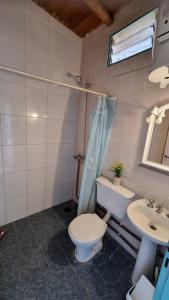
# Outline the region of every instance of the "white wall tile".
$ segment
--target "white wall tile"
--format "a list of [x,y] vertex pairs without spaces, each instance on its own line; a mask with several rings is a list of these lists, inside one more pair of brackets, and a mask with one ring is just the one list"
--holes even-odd
[[0,79],[0,113],[5,114],[24,115],[26,114],[26,109],[25,94],[25,90],[23,85],[11,83],[6,81],[1,81]]
[[62,82],[65,75],[65,69],[64,65],[60,65],[54,61],[52,60],[48,60],[47,71],[47,75],[49,79],[54,79],[52,80],[60,81]]
[[76,122],[72,121],[64,121],[63,137],[63,142],[66,143],[75,143],[76,135]]
[[62,144],[47,144],[47,166],[56,166],[57,164],[61,164],[62,154]]
[[47,82],[38,80],[39,79],[29,78],[27,76],[26,81],[26,87],[30,87],[28,86],[41,89],[46,90],[47,90],[48,83]]
[[75,153],[75,145],[73,144],[63,144],[62,153],[62,162],[65,164],[73,163],[74,159],[73,160],[73,156]]
[[[6,44],[0,43],[0,64],[3,65],[18,69],[24,71],[25,67],[25,60],[24,51],[10,46]],[[0,75],[1,77],[1,79],[6,79],[7,81],[9,77],[12,78],[12,81],[15,82],[16,78],[18,82],[18,76],[2,71]],[[22,75],[22,83],[24,79],[24,78]],[[20,80],[21,82],[21,79]]]
[[70,120],[75,121],[77,120],[78,108],[79,101],[82,101],[79,99],[79,95],[75,94],[77,93],[72,92],[69,97],[67,97],[65,112],[64,119],[66,120]]
[[7,223],[15,221],[15,220],[23,218],[27,216],[27,195],[23,195],[23,196],[18,197],[10,199],[11,200],[6,200],[6,217]]
[[0,70],[0,80],[8,81],[13,83],[17,83],[22,85],[26,85],[25,84],[26,79],[25,76],[19,75],[13,73],[7,72],[2,71],[4,70]]
[[1,119],[2,137],[2,144],[5,145],[11,145],[22,144],[26,144],[26,117],[14,116],[6,115],[2,115]]
[[58,187],[61,183],[62,169],[61,165],[56,165],[58,166],[51,167],[47,167],[46,172],[46,186],[47,188],[54,187]]
[[42,144],[46,142],[46,119],[36,118],[28,117],[27,120],[27,143],[30,144]]
[[0,4],[0,9],[2,9],[3,11],[4,7],[9,10],[9,9],[12,10],[17,10],[21,12],[25,13],[25,0],[4,0],[6,1],[1,1]]
[[1,119],[2,115],[0,118],[0,145],[2,145],[2,138],[1,125]]
[[80,63],[79,63],[81,60],[81,56],[80,56],[82,44],[82,39],[80,39],[71,35],[71,37],[69,39],[67,55],[66,60],[67,71],[72,73],[75,74],[80,74],[81,69],[80,68]]
[[0,4],[0,41],[11,45],[17,48],[24,49],[24,14],[20,11],[14,10],[9,7],[5,7],[4,5],[2,10]]
[[32,193],[38,191],[43,190],[45,186],[45,175],[46,169],[44,168],[39,168],[41,169],[37,169],[28,171],[28,193]]
[[29,52],[26,52],[25,61],[25,68],[26,72],[28,72],[39,76],[46,77],[47,77],[48,71],[48,62],[47,60],[43,58],[33,54]]
[[25,39],[25,42],[26,50],[35,54],[41,57],[47,58],[48,56],[48,26],[32,18],[27,16],[26,19]]
[[0,146],[0,174],[4,173],[3,172],[3,165],[2,152],[2,146]]
[[43,145],[27,145],[27,160],[28,168],[29,170],[33,169],[42,168],[46,166],[46,144],[41,144]]
[[67,47],[68,43],[67,44],[67,39],[66,39],[61,35],[55,31],[54,30],[50,30],[49,33],[49,59],[54,60],[57,64],[59,66],[65,65],[66,61],[65,59],[67,51]]
[[67,87],[57,85],[53,83],[48,83],[47,89],[49,89],[47,90],[57,94],[60,94],[68,96],[71,94],[71,89]]
[[48,91],[48,117],[54,119],[58,119],[62,120],[64,119],[66,114],[66,110],[67,96],[62,94],[58,94],[50,91]]
[[55,187],[51,188],[47,188],[46,191],[46,208],[52,207],[61,203],[64,202],[64,201],[61,188],[59,187]]
[[62,167],[62,181],[63,185],[65,183],[71,182],[73,180],[74,176],[74,172],[75,168],[74,169],[74,164],[63,164]]
[[37,4],[32,1],[28,0],[24,0],[25,2],[25,9],[26,15],[28,15],[34,18],[34,19],[38,20],[47,25],[48,23],[48,18],[49,14],[47,12],[46,13],[44,9],[40,8]]
[[4,201],[0,201],[0,226],[4,225],[6,222],[6,215],[5,206],[5,202]]
[[49,15],[49,28],[52,29],[58,33],[63,36],[67,39],[68,39],[69,33],[70,32],[71,32],[70,30],[63,25],[53,17]]
[[3,201],[4,201],[4,179],[3,175],[0,175],[0,202]]
[[62,195],[62,199],[63,197],[64,201],[71,200],[73,196],[73,182],[67,182],[69,183],[65,183],[61,185]]
[[27,172],[16,172],[18,173],[14,173],[6,174],[4,175],[5,191],[5,199],[7,199],[15,197],[26,194],[27,192]]
[[[75,143],[74,122],[64,123],[64,121],[77,121],[77,105],[78,93],[71,92],[70,89],[61,87],[38,80],[0,70],[0,115],[1,119],[0,134],[0,176],[0,225],[36,212],[48,207],[61,203],[68,197],[62,192],[61,184],[72,182],[73,166],[74,162],[72,157],[74,153]],[[53,18],[37,5],[30,0],[5,0],[0,2],[0,64],[28,72],[40,76],[62,81],[69,81],[67,74],[68,70],[78,75],[80,69],[81,39],[60,23]],[[7,218],[5,221],[5,204],[7,209]],[[45,194],[48,198],[44,197],[44,189],[47,189]],[[70,165],[62,166],[63,162]],[[68,193],[67,186],[64,193]]]
[[38,117],[47,117],[47,90],[36,88],[28,86],[26,89],[26,93],[27,111],[27,116],[34,116],[36,115]]
[[63,122],[62,120],[58,120],[48,119],[47,124],[47,143],[58,143],[62,141],[63,135]]
[[17,145],[15,146],[3,146],[3,153],[4,169],[4,173],[6,173],[22,171],[26,170],[27,166],[26,153],[26,145]]
[[28,194],[28,215],[30,215],[38,212],[45,209],[46,207],[45,194],[45,190],[41,190],[43,191],[39,191],[34,193]]

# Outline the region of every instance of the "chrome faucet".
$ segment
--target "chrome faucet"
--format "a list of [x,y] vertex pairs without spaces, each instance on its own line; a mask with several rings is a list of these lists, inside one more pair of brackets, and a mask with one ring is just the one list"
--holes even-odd
[[159,204],[157,204],[156,207],[156,211],[159,215],[163,210],[163,207]]

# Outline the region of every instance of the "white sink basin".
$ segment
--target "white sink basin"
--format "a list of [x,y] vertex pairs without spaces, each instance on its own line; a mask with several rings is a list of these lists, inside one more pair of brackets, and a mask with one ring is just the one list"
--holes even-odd
[[156,256],[157,244],[162,245],[167,245],[169,240],[169,218],[165,215],[169,212],[164,208],[162,213],[156,213],[156,205],[154,205],[154,208],[147,207],[148,201],[147,199],[140,199],[131,203],[128,207],[127,213],[130,220],[135,227],[142,235],[142,239],[139,250],[135,267],[132,276],[132,280],[134,284],[136,283],[143,274],[151,279],[153,273],[155,261]]
[[161,245],[167,245],[169,240],[169,218],[167,217],[166,216],[166,212],[160,213],[158,213],[154,210],[157,208],[151,208],[147,206],[148,200],[144,199],[141,199],[131,203],[128,207],[128,211],[127,211],[129,219],[141,234],[146,236],[151,240]]

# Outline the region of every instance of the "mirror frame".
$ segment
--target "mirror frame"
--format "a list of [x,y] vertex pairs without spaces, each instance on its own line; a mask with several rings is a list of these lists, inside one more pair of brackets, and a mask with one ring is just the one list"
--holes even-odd
[[169,176],[169,166],[164,165],[148,160],[148,157],[150,149],[151,142],[152,140],[153,132],[155,124],[161,124],[165,115],[165,111],[168,110],[169,110],[169,103],[160,107],[156,106],[154,106],[150,113],[149,117],[145,121],[149,124],[148,127],[145,144],[142,159],[142,163],[138,166],[140,166],[165,174]]

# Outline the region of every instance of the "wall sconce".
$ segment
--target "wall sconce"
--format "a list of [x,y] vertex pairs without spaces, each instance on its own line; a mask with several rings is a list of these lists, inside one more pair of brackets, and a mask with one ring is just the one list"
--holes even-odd
[[160,124],[162,123],[163,119],[165,116],[165,110],[169,109],[169,104],[168,104],[166,105],[165,105],[161,107],[159,107],[155,106],[151,112],[150,116],[146,118],[146,122],[149,123],[150,123],[154,122],[155,119],[155,122],[155,123],[159,125]]

